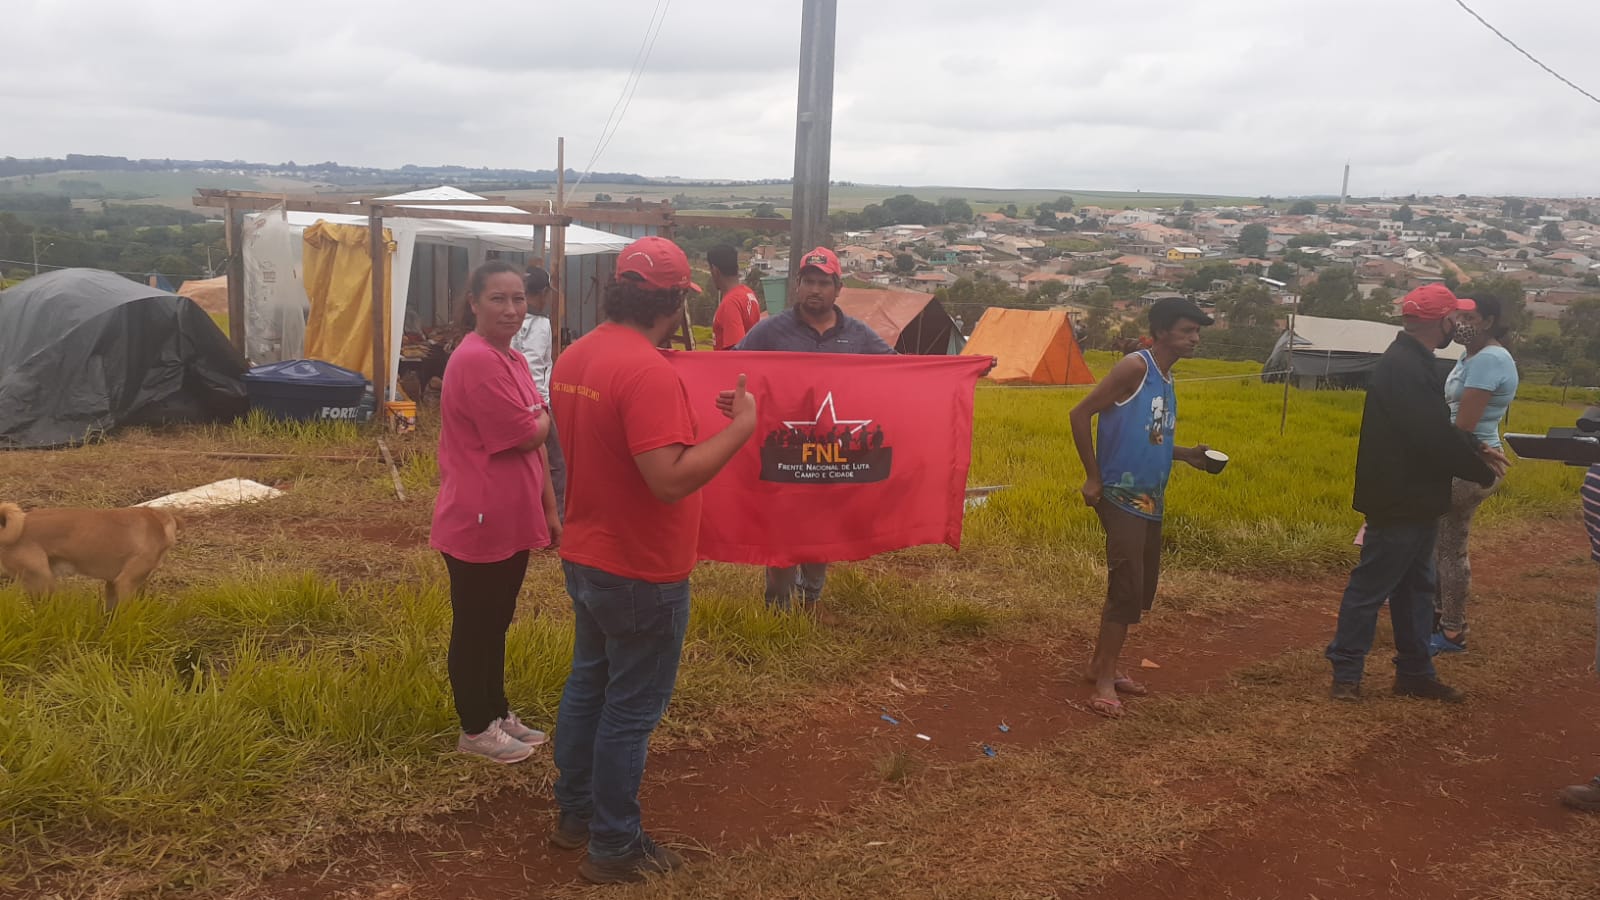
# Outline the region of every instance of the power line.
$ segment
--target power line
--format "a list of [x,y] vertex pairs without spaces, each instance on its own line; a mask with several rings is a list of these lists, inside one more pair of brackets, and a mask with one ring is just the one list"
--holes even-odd
[[1549,74],[1592,101],[1600,104],[1600,98],[1581,87],[1555,71],[1519,45],[1486,20],[1462,0],[1453,0],[1456,4],[1499,38]]
[[634,63],[597,141],[596,147],[589,160],[584,171],[569,190],[575,191],[588,177],[620,125],[641,80],[642,75],[671,5],[671,0],[657,0]]

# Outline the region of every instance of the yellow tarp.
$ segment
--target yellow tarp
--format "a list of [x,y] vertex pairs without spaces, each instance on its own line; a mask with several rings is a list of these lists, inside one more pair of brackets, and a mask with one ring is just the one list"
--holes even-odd
[[1076,341],[1067,312],[1063,310],[1025,310],[993,307],[985,311],[960,355],[993,356],[999,361],[987,378],[1000,383],[1057,384],[1094,384],[1095,380]]
[[[374,378],[373,349],[372,273],[369,229],[359,225],[337,224],[319,221],[304,231],[303,282],[310,304],[305,336],[305,356],[325,361]],[[392,278],[384,278],[384,336],[389,334],[388,318],[392,304]],[[387,229],[383,230],[385,274],[391,272],[395,246]]]

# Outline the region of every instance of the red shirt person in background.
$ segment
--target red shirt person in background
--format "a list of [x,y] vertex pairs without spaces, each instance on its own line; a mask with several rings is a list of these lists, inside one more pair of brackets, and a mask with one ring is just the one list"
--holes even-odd
[[527,301],[521,272],[507,263],[491,260],[471,274],[466,295],[476,323],[451,356],[444,372],[438,457],[440,484],[432,520],[430,544],[443,555],[449,575],[452,625],[448,657],[449,678],[462,729],[457,750],[512,764],[528,757],[546,735],[523,725],[511,710],[504,690],[505,640],[532,549],[545,548],[560,538],[561,526],[542,446],[550,430],[550,417],[524,357],[510,346],[526,315]]
[[713,345],[715,350],[728,350],[733,348],[762,317],[761,306],[753,290],[740,281],[737,250],[732,245],[722,244],[711,248],[707,255],[715,287],[722,297],[713,320]]
[[643,830],[638,797],[649,739],[672,696],[689,614],[689,575],[696,561],[701,509],[700,490],[737,452],[755,431],[756,405],[739,375],[727,427],[697,443],[709,423],[696,423],[683,382],[656,347],[678,326],[686,294],[695,289],[685,253],[667,238],[646,237],[624,248],[602,302],[606,322],[574,343],[555,363],[551,381],[552,405],[568,458],[567,503],[562,558],[575,618],[573,662],[560,704],[555,742],[557,822],[549,841],[562,849],[589,848],[579,874],[596,884],[635,881],[679,867],[684,860],[670,849],[657,846]]

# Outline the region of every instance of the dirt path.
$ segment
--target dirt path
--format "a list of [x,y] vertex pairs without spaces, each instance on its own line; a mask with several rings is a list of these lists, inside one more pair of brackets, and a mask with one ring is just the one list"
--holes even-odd
[[[1454,891],[1422,874],[1476,839],[1560,825],[1564,817],[1550,802],[1552,787],[1584,770],[1584,754],[1596,750],[1592,722],[1600,720],[1600,689],[1580,675],[1585,663],[1576,641],[1551,663],[1556,676],[1518,708],[1469,707],[1461,744],[1440,750],[1408,748],[1370,759],[1367,778],[1323,786],[1267,807],[1268,813],[1137,879],[1114,880],[1097,897],[1455,897]],[[660,836],[698,844],[721,856],[826,825],[830,816],[872,800],[886,780],[879,769],[898,754],[916,764],[938,765],[975,759],[985,743],[1000,753],[1062,739],[1103,722],[1077,705],[1087,693],[1067,675],[1087,648],[1051,641],[986,645],[952,665],[933,661],[909,671],[869,673],[818,717],[799,723],[779,739],[758,744],[656,754],[651,760],[643,796],[647,825]],[[336,852],[337,864],[297,869],[248,892],[254,898],[519,898],[574,881],[578,856],[551,850],[543,840],[551,817],[548,794],[504,796],[462,814],[439,817],[423,835],[376,835],[354,841]],[[1157,692],[1182,695],[1226,688],[1229,672],[1295,648],[1318,645],[1331,633],[1340,578],[1310,583],[1260,583],[1259,591],[1275,600],[1257,617],[1169,622],[1137,632],[1126,658],[1154,657],[1162,667],[1138,673]],[[1476,559],[1485,588],[1543,574],[1552,559],[1574,552],[1568,523],[1513,534]]]
[[[1181,857],[1139,875],[1114,879],[1091,898],[1155,897],[1272,900],[1279,898],[1400,898],[1424,900],[1477,896],[1478,885],[1449,879],[1450,866],[1471,859],[1475,850],[1513,835],[1563,830],[1581,816],[1559,806],[1554,795],[1561,785],[1584,782],[1600,769],[1600,685],[1595,676],[1593,634],[1585,631],[1565,646],[1526,650],[1549,655],[1549,676],[1511,704],[1467,704],[1450,737],[1417,745],[1387,747],[1362,759],[1357,777],[1308,786],[1304,793],[1267,806],[1265,814],[1210,836]],[[1475,556],[1479,593],[1488,597],[1524,579],[1551,579],[1572,573],[1587,595],[1593,567],[1582,560],[1585,548],[1569,535],[1536,529],[1489,554]],[[1441,677],[1448,678],[1454,657],[1440,660]]]
[[1090,897],[1235,898],[1239,900],[1274,900],[1278,898],[1460,898],[1474,895],[1475,885],[1453,881],[1436,870],[1471,858],[1475,848],[1516,833],[1563,829],[1576,815],[1554,802],[1560,785],[1587,780],[1600,762],[1600,744],[1594,723],[1600,722],[1600,685],[1584,669],[1593,656],[1573,647],[1552,662],[1555,670],[1570,673],[1549,680],[1515,709],[1484,707],[1465,712],[1459,727],[1464,739],[1441,748],[1391,747],[1363,759],[1359,777],[1309,786],[1307,794],[1268,805],[1268,813],[1238,827],[1213,834],[1181,858],[1136,877],[1117,878]]
[[[870,799],[886,780],[877,767],[899,752],[919,767],[976,759],[985,743],[1001,753],[1054,740],[1105,721],[1083,710],[1086,690],[1066,673],[1087,655],[1088,647],[1050,643],[985,646],[976,655],[977,665],[952,669],[933,665],[914,671],[873,673],[866,688],[843,698],[835,713],[800,723],[780,740],[755,745],[653,754],[641,798],[648,827],[659,836],[696,843],[719,856],[819,826],[831,815]],[[551,849],[543,840],[552,814],[548,794],[502,797],[463,814],[439,818],[425,835],[375,835],[340,850],[338,865],[309,867],[286,874],[250,895],[277,898],[401,896],[409,898],[523,898],[532,887],[573,882],[579,857]],[[1194,693],[1218,688],[1238,666],[1325,638],[1331,631],[1330,584],[1262,584],[1261,589],[1280,598],[1270,615],[1221,622],[1202,618],[1148,629],[1130,639],[1127,659],[1158,658],[1160,667],[1136,673],[1156,693]]]

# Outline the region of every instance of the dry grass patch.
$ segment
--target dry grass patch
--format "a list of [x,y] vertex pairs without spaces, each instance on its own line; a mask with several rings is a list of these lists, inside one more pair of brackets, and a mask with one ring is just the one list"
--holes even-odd
[[[1054,745],[900,777],[907,787],[845,817],[838,828],[702,864],[687,875],[640,888],[635,897],[1053,897],[1101,884],[1106,877],[1184,856],[1204,835],[1233,825],[1272,798],[1324,795],[1358,772],[1363,757],[1440,736],[1457,720],[1453,709],[1385,696],[1389,671],[1382,648],[1374,653],[1368,702],[1353,707],[1326,701],[1327,663],[1308,648],[1242,669],[1228,692],[1146,701],[1123,721],[1085,729]],[[1514,652],[1517,647],[1567,644],[1593,613],[1580,602],[1507,600],[1481,615],[1484,651],[1452,667],[1451,679],[1490,703],[1541,672],[1542,660]],[[1551,898],[1593,895],[1550,893]]]
[[1600,894],[1600,836],[1600,816],[1589,815],[1564,832],[1533,834],[1495,843],[1452,865],[1451,876],[1474,886],[1474,896],[1486,900],[1591,900]]

